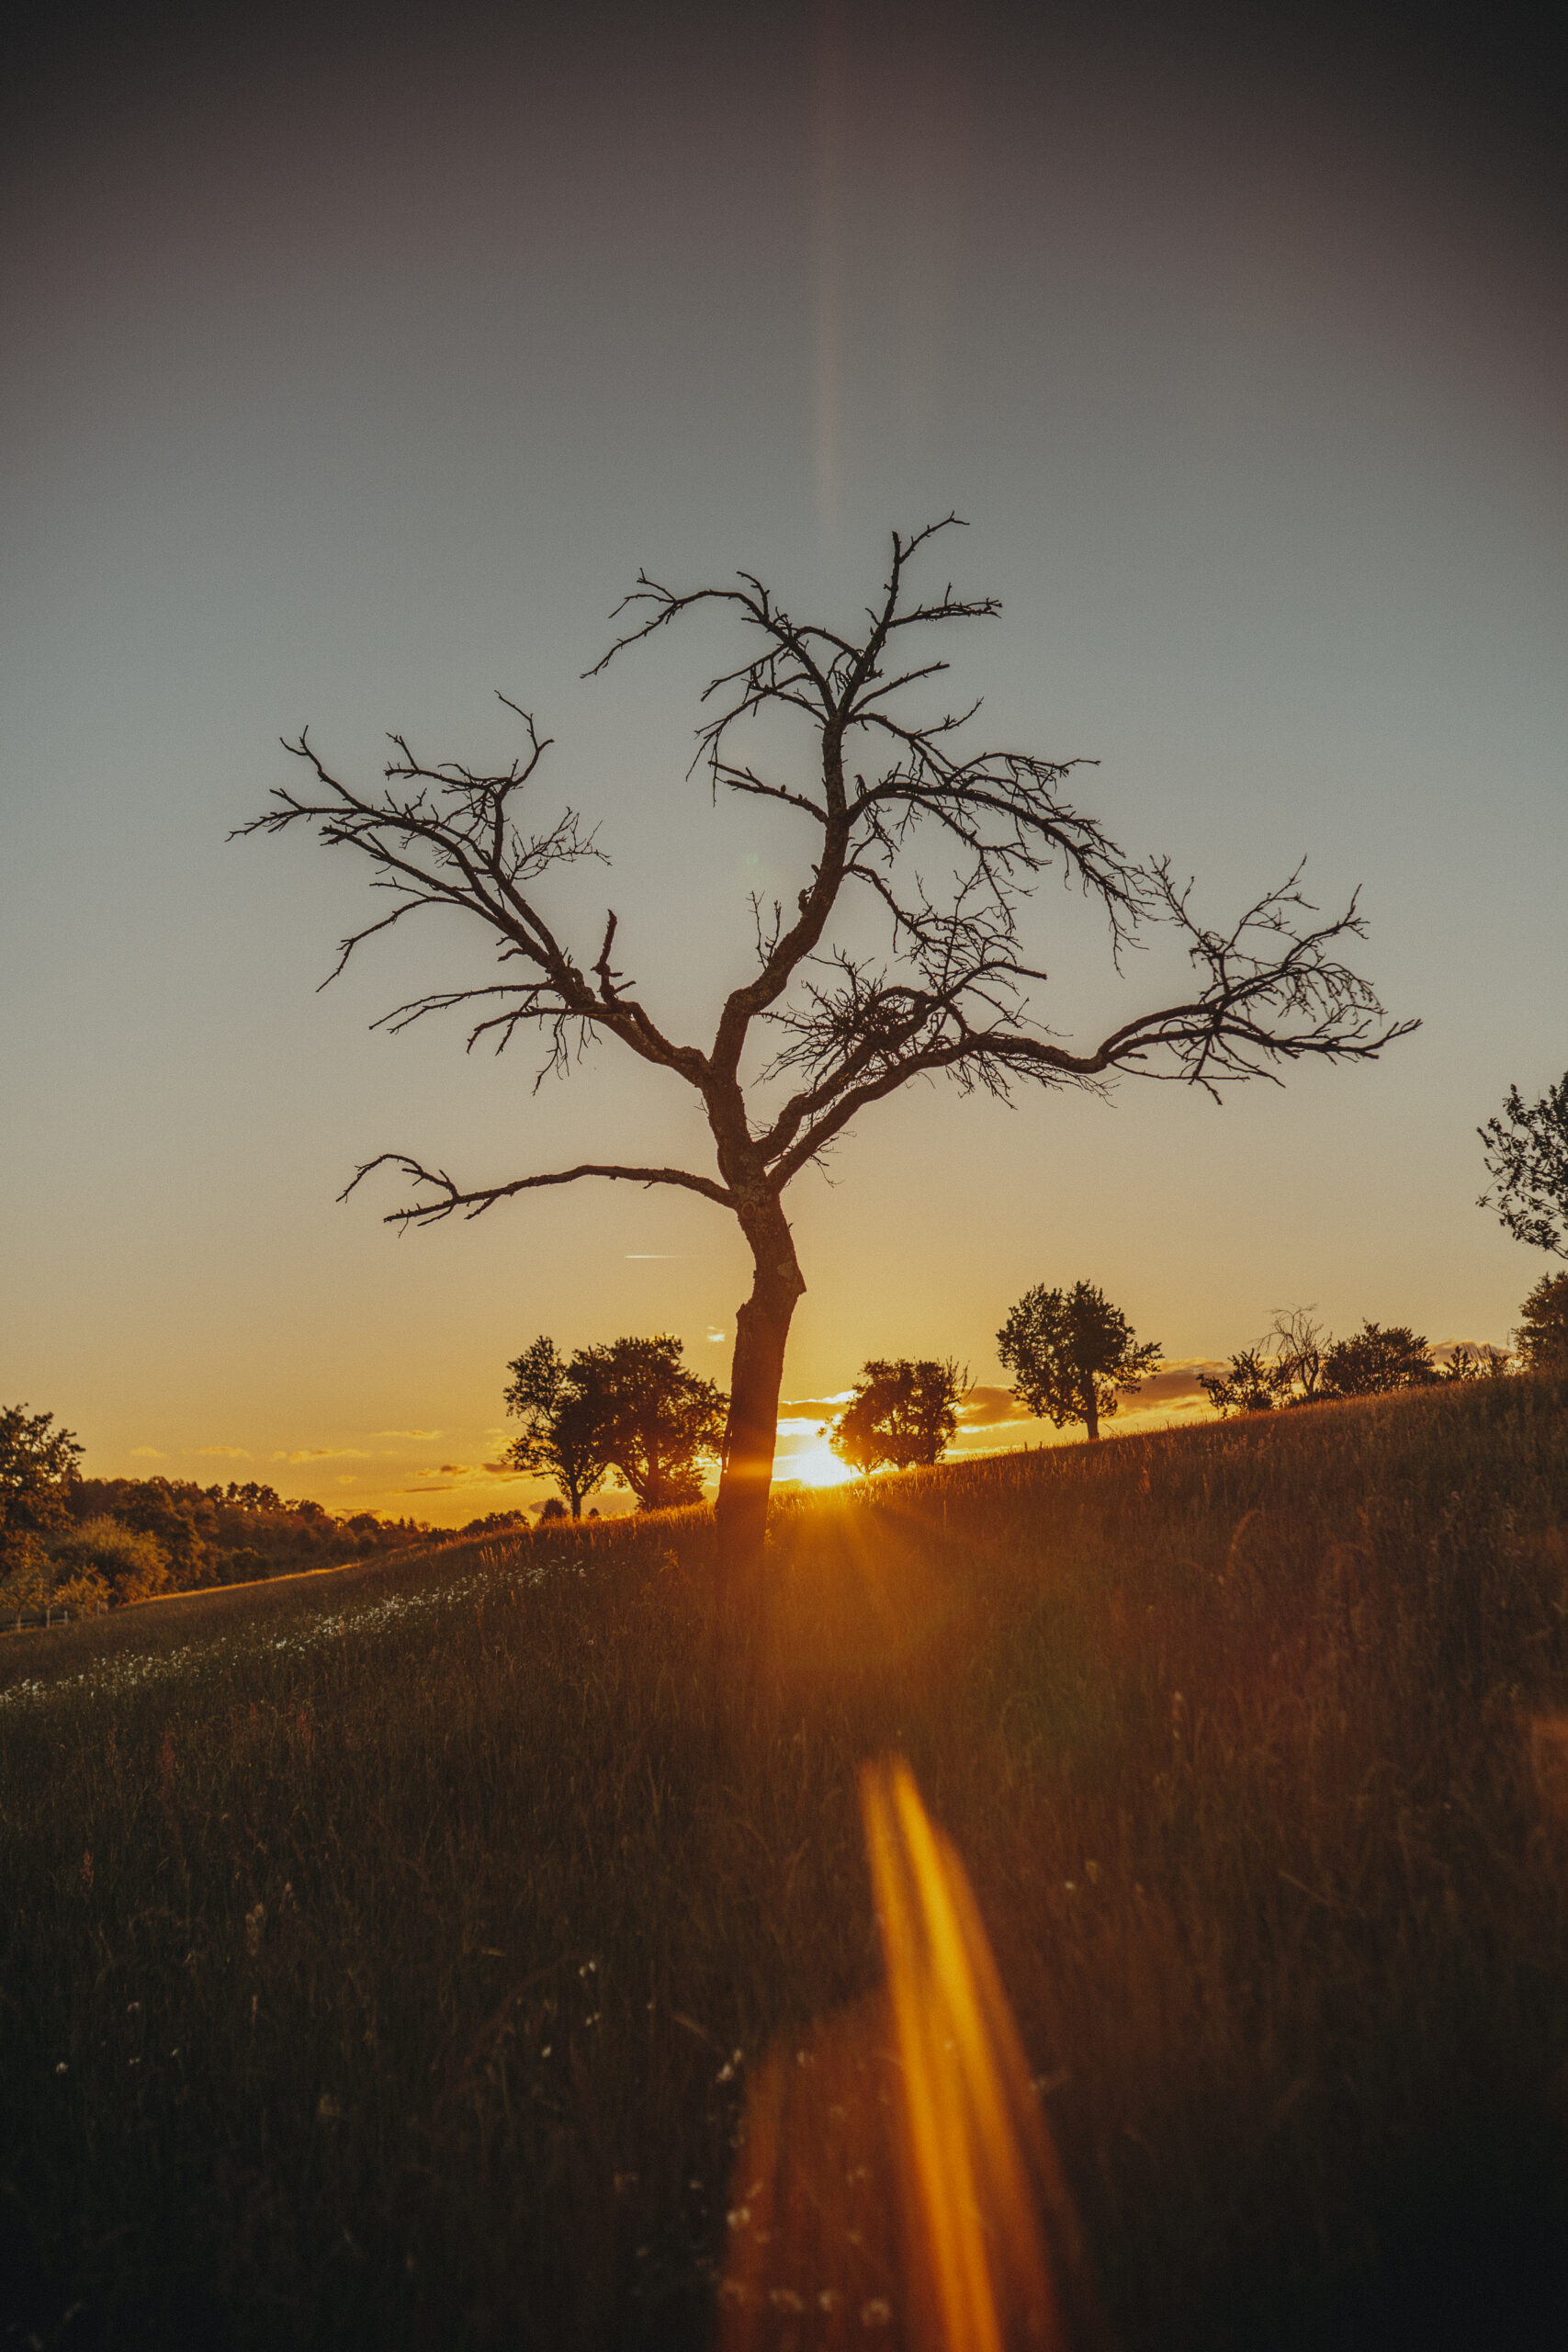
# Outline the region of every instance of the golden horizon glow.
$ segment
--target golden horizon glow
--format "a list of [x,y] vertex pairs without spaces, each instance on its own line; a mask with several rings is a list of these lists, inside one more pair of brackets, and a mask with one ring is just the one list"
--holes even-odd
[[775,1465],[775,1483],[782,1484],[796,1481],[813,1488],[827,1489],[852,1482],[857,1474],[834,1453],[827,1440],[823,1439],[801,1453],[780,1457]]

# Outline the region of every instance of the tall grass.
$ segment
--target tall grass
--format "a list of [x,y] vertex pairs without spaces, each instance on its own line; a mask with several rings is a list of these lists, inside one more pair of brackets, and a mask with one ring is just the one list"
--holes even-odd
[[1555,2343],[1568,2282],[1568,1849],[1531,1766],[1530,1724],[1568,1707],[1568,1385],[1518,1379],[969,1464],[778,1507],[770,1535],[770,1617],[743,1708],[715,1693],[706,1670],[711,1521],[675,1513],[168,1604],[0,1645],[0,2342],[77,2345],[699,2346],[707,2337],[748,2068],[871,1988],[879,1964],[854,1790],[860,1758],[901,1749],[968,1866],[1123,2348]]

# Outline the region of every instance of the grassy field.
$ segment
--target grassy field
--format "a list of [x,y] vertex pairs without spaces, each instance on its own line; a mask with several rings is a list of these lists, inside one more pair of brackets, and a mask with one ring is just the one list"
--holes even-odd
[[[705,1669],[710,1523],[700,1512],[633,1521],[161,1605],[0,1645],[0,2345],[700,2346],[708,2339],[748,2077],[778,2040],[809,2050],[880,1972],[854,1789],[861,1758],[900,1750],[967,1865],[1086,2230],[1115,2342],[1135,2347],[1556,2346],[1568,2322],[1568,1799],[1550,1723],[1568,1707],[1568,1385],[1511,1379],[917,1474],[776,1510],[761,1668],[743,1709],[716,1703]],[[811,2316],[780,2320],[776,2343],[815,2344]],[[874,2340],[901,2342],[897,2297]]]

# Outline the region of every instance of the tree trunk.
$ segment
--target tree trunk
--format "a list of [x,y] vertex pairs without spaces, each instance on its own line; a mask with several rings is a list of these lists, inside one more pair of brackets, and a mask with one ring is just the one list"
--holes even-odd
[[716,1507],[718,1617],[722,1636],[741,1635],[754,1621],[761,1597],[763,1544],[776,1442],[778,1409],[785,1347],[795,1306],[805,1289],[788,1226],[777,1199],[770,1194],[765,1203],[741,1210],[740,1222],[753,1250],[754,1276],[751,1295],[738,1311],[723,1467]]
[[1091,1381],[1087,1389],[1085,1399],[1085,1416],[1089,1442],[1098,1442],[1100,1435],[1098,1397]]

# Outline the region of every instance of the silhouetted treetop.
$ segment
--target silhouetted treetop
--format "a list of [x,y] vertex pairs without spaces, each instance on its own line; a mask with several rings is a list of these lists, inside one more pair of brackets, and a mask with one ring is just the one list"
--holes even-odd
[[1568,1072],[1533,1104],[1526,1106],[1517,1087],[1510,1088],[1502,1117],[1491,1119],[1478,1132],[1484,1145],[1483,1161],[1493,1181],[1476,1204],[1494,1208],[1506,1229],[1517,1238],[1562,1257],[1568,1257]]
[[560,1356],[549,1336],[541,1334],[508,1368],[513,1377],[503,1394],[508,1411],[523,1419],[523,1431],[509,1449],[507,1459],[518,1469],[555,1478],[569,1504],[572,1519],[581,1519],[583,1500],[600,1486],[610,1469],[604,1418],[580,1356],[570,1363]]
[[1050,1419],[1058,1429],[1072,1421],[1083,1421],[1091,1442],[1100,1437],[1100,1419],[1116,1414],[1122,1395],[1134,1392],[1162,1359],[1160,1343],[1138,1341],[1125,1315],[1096,1286],[1081,1280],[1070,1289],[1033,1285],[1010,1311],[996,1340],[999,1360],[1014,1375],[1014,1393],[1034,1416]]
[[1359,1331],[1335,1341],[1324,1351],[1322,1394],[1329,1399],[1392,1393],[1401,1388],[1431,1384],[1438,1376],[1427,1341],[1406,1326],[1382,1327],[1367,1318]]
[[72,1496],[80,1484],[79,1463],[85,1449],[72,1430],[55,1427],[53,1414],[44,1411],[30,1413],[24,1403],[0,1410],[0,1565],[9,1551],[19,1548],[28,1539],[45,1535],[67,1522]]
[[1521,1325],[1515,1336],[1521,1362],[1531,1371],[1568,1373],[1568,1273],[1542,1276],[1527,1297],[1521,1309]]
[[849,1465],[865,1475],[883,1465],[899,1469],[936,1464],[956,1435],[959,1405],[968,1380],[953,1360],[867,1360],[848,1405],[830,1428],[830,1448]]

